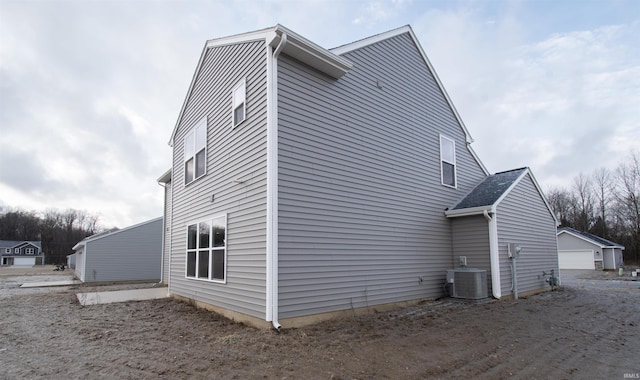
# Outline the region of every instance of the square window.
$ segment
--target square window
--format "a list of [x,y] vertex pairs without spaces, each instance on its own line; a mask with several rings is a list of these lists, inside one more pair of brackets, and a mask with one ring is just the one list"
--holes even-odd
[[233,125],[234,127],[238,125],[244,121],[246,117],[246,82],[244,79],[234,87],[232,96],[233,107],[232,105],[233,113]]

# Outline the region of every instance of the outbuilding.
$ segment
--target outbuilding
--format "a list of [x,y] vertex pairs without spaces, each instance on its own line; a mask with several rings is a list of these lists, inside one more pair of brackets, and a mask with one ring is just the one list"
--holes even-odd
[[626,248],[619,244],[587,232],[581,231],[567,227],[562,227],[557,230],[558,250],[558,254],[560,269],[568,269],[615,270],[619,268],[623,265],[623,256],[622,251]]
[[85,238],[74,246],[75,266],[75,274],[82,282],[140,281],[145,280],[151,281],[160,279],[162,254],[162,230],[163,218],[161,217],[122,229],[114,229]]

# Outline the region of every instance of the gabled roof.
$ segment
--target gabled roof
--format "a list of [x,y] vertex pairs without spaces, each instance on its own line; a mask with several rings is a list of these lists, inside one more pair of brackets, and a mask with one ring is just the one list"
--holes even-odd
[[146,221],[121,229],[115,228],[96,234],[90,236],[85,238],[72,247],[73,250],[77,250],[82,247],[86,245],[86,243],[119,233],[125,231],[147,224],[163,219],[163,217],[159,217]]
[[560,227],[557,231],[557,237],[564,233],[599,246],[601,248],[614,248],[625,249],[625,247],[619,244],[590,233],[581,231],[568,227]]
[[273,48],[280,47],[282,52],[327,74],[336,79],[342,77],[352,67],[352,63],[346,59],[316,44],[279,24],[275,26],[255,31],[207,41],[203,49],[176,123],[168,145],[173,146],[175,135],[182,119],[185,109],[207,53],[208,49],[222,46],[231,45],[263,40]]
[[445,211],[446,217],[454,217],[483,214],[485,212],[495,213],[498,205],[521,180],[527,175],[529,175],[535,187],[553,219],[557,222],[553,211],[547,201],[538,183],[528,167],[524,167],[507,171],[500,172],[487,177],[464,197],[452,207]]
[[360,40],[331,49],[331,52],[341,55],[351,52],[394,37],[407,33],[411,38],[426,65],[433,76],[438,87],[442,93],[455,118],[465,134],[466,144],[467,148],[476,161],[487,176],[489,172],[470,145],[474,141],[467,128],[450,98],[434,68],[431,63],[418,40],[410,25],[407,25],[402,27],[395,29]]
[[0,247],[5,248],[15,248],[19,246],[21,246],[25,244],[30,244],[35,246],[39,249],[43,249],[41,247],[41,241],[24,241],[4,240],[0,240]]

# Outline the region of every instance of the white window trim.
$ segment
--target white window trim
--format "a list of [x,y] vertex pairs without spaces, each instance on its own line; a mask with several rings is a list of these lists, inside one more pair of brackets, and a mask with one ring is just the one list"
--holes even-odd
[[[208,145],[208,130],[207,117],[205,117],[192,128],[185,136],[183,140],[183,159],[182,166],[184,177],[183,186],[187,186],[195,182],[202,177],[206,176],[207,172]],[[185,153],[186,151],[185,147],[188,139],[191,135],[194,135],[194,144],[196,143],[197,131],[201,127],[205,127],[205,139],[204,148],[205,152],[204,157],[204,171],[201,175],[196,177],[196,155],[203,149],[197,150],[197,146],[194,146],[194,151],[192,156],[187,157]],[[186,183],[186,162],[193,157],[194,167],[194,178],[190,182]]]
[[[246,78],[244,78],[240,81],[233,87],[231,95],[231,102],[232,106],[231,119],[232,129],[244,123],[247,119],[246,114],[247,113]],[[235,110],[240,104],[244,104],[243,111],[243,118],[239,123],[235,124]],[[237,105],[235,103],[235,91],[244,86],[244,97],[242,102]]]
[[[228,218],[226,213],[219,214],[192,222],[185,225],[186,234],[185,247],[185,264],[184,273],[185,279],[189,280],[202,281],[211,283],[226,284],[227,282],[227,272],[228,260],[227,256],[228,236]],[[195,270],[196,276],[194,277],[187,276],[188,258],[188,252],[193,250],[188,249],[188,235],[189,231],[188,229],[190,225],[198,224],[204,222],[209,222],[213,226],[212,220],[220,217],[224,217],[225,236],[225,243],[224,248],[215,248],[212,246],[208,248],[210,253],[209,260],[209,279],[198,278],[198,254],[197,254],[199,243],[199,234],[197,234],[196,247],[196,266]],[[213,250],[224,250],[224,280],[210,278],[213,274]],[[210,231],[210,237],[213,238],[213,231]]]
[[5,252],[6,254],[10,254],[11,252],[11,248],[5,248]]
[[14,251],[15,254],[19,254],[20,252],[20,248],[15,248]]
[[35,252],[34,248],[26,248],[25,250],[25,254],[31,255],[35,254]]
[[[457,164],[456,144],[455,140],[444,135],[440,134],[439,136],[440,158],[440,163],[439,161],[441,176],[441,185],[452,188],[457,188],[458,181],[457,180]],[[453,165],[453,175],[454,185],[444,183],[444,177],[443,162],[449,163],[449,164]],[[442,145],[443,139],[448,141],[453,144],[453,162],[444,159]]]

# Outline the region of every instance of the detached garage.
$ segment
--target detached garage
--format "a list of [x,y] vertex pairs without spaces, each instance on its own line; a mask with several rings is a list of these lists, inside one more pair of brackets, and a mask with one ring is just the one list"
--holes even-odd
[[114,229],[85,238],[74,246],[75,268],[75,275],[83,282],[149,281],[160,280],[162,253],[162,216],[155,219],[122,229]]
[[557,236],[558,242],[558,257],[560,269],[571,269],[600,270],[604,269],[615,270],[623,265],[622,249],[624,251],[624,246],[592,234],[580,231],[567,227],[558,228]]

